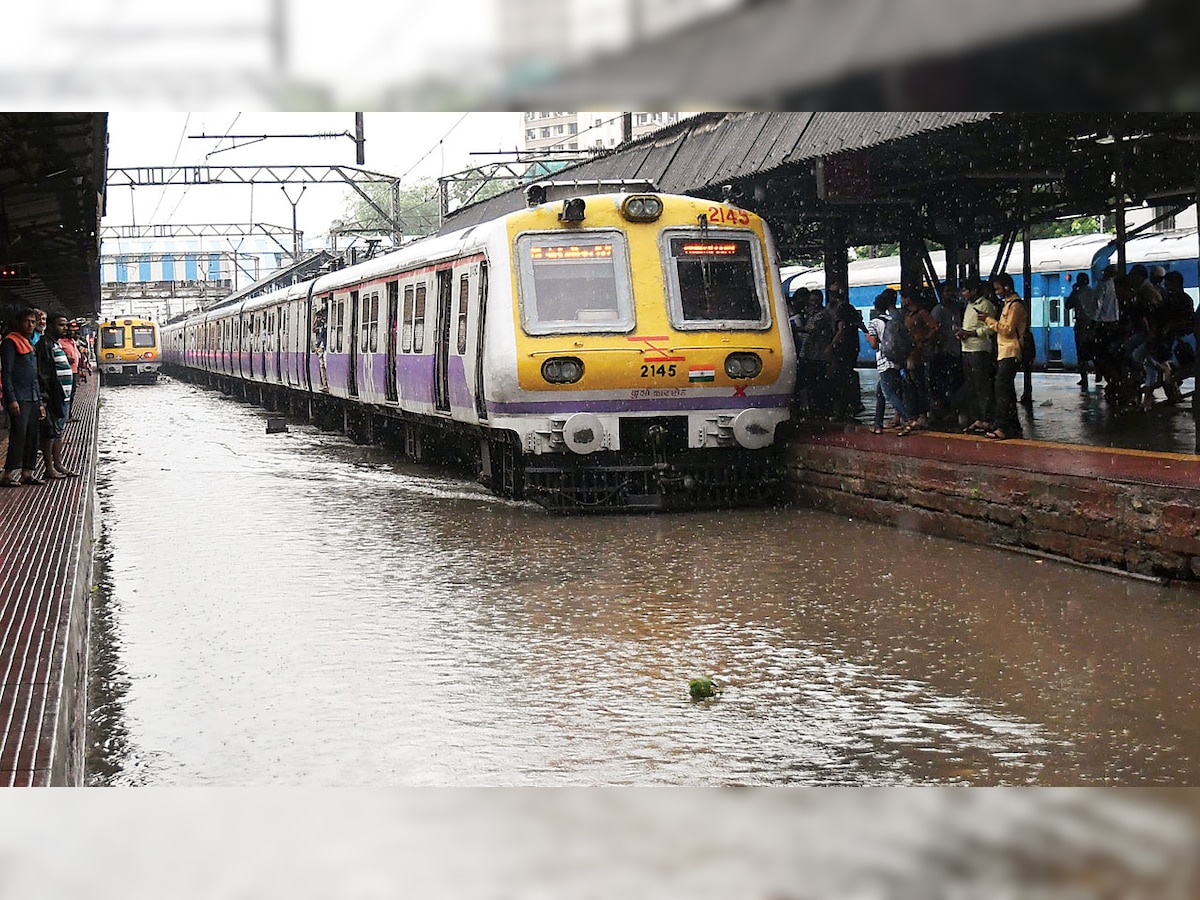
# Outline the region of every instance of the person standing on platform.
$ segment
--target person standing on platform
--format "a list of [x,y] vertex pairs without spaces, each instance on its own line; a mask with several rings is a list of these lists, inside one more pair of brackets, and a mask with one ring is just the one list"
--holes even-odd
[[[69,321],[66,326],[64,335],[58,341],[66,354],[70,365],[73,385],[82,380],[80,375],[82,358],[80,349],[74,338],[77,329]],[[71,421],[71,401],[68,397],[66,408],[67,421]]]
[[40,388],[46,413],[41,423],[41,434],[42,452],[47,477],[54,479],[73,477],[78,474],[66,468],[62,462],[63,441],[74,381],[67,355],[59,341],[67,334],[68,321],[65,316],[56,315],[50,320],[48,329],[35,349]]
[[1002,440],[1021,436],[1021,425],[1018,417],[1015,380],[1018,369],[1021,364],[1022,336],[1028,328],[1028,314],[1024,301],[1015,291],[1012,277],[1004,272],[993,277],[993,287],[998,297],[1003,298],[1003,305],[999,319],[987,317],[984,322],[997,336],[997,365],[994,385],[995,403],[994,428],[986,433],[988,438]]
[[1095,329],[1098,318],[1097,298],[1096,293],[1091,287],[1089,276],[1085,273],[1079,273],[1065,302],[1066,309],[1073,313],[1073,330],[1080,377],[1078,384],[1083,392],[1088,392],[1088,367],[1094,356]]
[[963,370],[967,385],[967,403],[969,414],[974,419],[965,429],[971,433],[984,434],[993,428],[994,406],[995,351],[992,340],[994,333],[985,320],[995,317],[997,311],[982,283],[976,279],[962,285],[961,292],[966,303],[962,324],[956,333],[961,343]]
[[876,393],[876,403],[872,430],[873,434],[882,434],[887,403],[891,405],[897,414],[903,434],[911,433],[909,416],[904,403],[900,366],[887,357],[883,343],[887,327],[899,314],[896,308],[896,293],[883,292],[876,296],[870,321],[867,325],[867,343],[876,351],[878,379]]
[[929,361],[929,374],[934,419],[947,429],[957,429],[959,409],[956,400],[963,382],[961,347],[957,332],[961,326],[963,313],[959,303],[959,292],[951,286],[943,285],[941,295],[930,314],[939,327],[939,336],[936,342],[936,347]]
[[45,484],[44,480],[36,477],[34,470],[37,462],[38,422],[46,415],[40,391],[35,351],[31,341],[36,328],[37,314],[31,307],[20,311],[15,322],[15,328],[0,341],[0,381],[2,381],[3,401],[10,420],[9,440],[3,477],[0,481],[4,486],[18,486],[22,484]]

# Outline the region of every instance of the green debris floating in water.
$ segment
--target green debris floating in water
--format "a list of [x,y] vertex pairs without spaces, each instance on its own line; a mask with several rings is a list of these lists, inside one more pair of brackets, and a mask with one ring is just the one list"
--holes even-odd
[[689,682],[689,694],[693,700],[699,700],[711,698],[717,694],[718,690],[712,679],[706,676],[694,678]]

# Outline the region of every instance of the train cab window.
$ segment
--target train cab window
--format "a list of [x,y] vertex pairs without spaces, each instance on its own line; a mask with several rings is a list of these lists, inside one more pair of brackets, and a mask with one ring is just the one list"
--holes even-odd
[[458,308],[457,331],[457,355],[466,355],[467,339],[467,326],[469,295],[469,276],[465,274],[460,277],[460,292]]
[[744,233],[724,233],[710,229],[706,234],[681,235],[678,231],[665,233],[666,271],[672,324],[679,329],[763,329],[770,326],[770,316],[766,301],[764,269],[757,239]]
[[134,348],[151,348],[155,346],[155,329],[150,326],[132,326],[132,340]]
[[632,286],[625,235],[616,230],[588,230],[583,232],[521,235],[517,241],[522,326],[528,334],[592,332],[624,332],[633,328]]
[[405,286],[404,291],[401,350],[404,354],[412,352],[413,338],[414,287],[410,286]]
[[101,344],[102,348],[123,348],[125,340],[125,332],[124,327],[120,326],[110,327],[106,326],[101,329]]
[[360,333],[359,342],[361,352],[367,352],[369,345],[369,327],[370,295],[364,292],[361,297],[361,302],[359,318],[360,326]]
[[415,353],[423,353],[425,315],[426,305],[426,283],[419,283],[416,287],[413,326],[413,348]]

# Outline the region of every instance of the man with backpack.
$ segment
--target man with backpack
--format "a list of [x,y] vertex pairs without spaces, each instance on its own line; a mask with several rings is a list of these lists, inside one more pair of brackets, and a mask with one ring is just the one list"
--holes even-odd
[[902,424],[900,434],[905,435],[911,433],[911,418],[907,411],[903,398],[901,374],[906,359],[912,348],[912,339],[901,315],[896,311],[896,295],[894,291],[886,290],[876,297],[870,322],[867,326],[867,342],[876,351],[878,379],[876,394],[876,405],[872,433],[882,434],[886,404],[891,404],[899,416]]

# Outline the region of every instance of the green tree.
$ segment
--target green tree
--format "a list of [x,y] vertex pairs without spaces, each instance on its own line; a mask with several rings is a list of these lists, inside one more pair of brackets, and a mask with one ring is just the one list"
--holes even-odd
[[[397,219],[404,237],[422,236],[434,233],[439,225],[439,204],[437,182],[431,179],[421,179],[409,186],[400,188]],[[393,229],[376,210],[358,194],[348,195],[344,218],[334,223],[335,228],[377,231],[389,234]],[[377,205],[385,211],[391,211],[391,185],[383,182],[372,182],[361,186]]]

